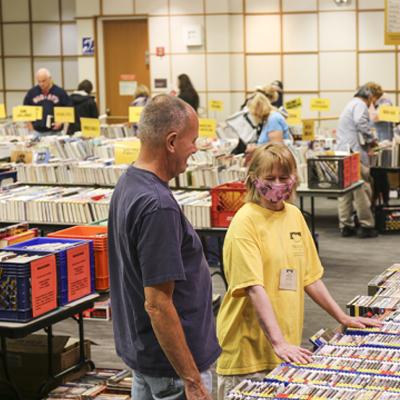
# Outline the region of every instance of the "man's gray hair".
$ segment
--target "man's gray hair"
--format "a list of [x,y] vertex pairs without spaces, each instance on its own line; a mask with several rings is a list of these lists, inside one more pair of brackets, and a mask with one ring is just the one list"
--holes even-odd
[[138,126],[138,135],[142,142],[156,146],[161,146],[164,142],[165,136],[171,132],[175,132],[179,133],[185,129],[190,114],[190,110],[187,104],[177,97],[165,94],[161,94],[154,97],[145,107],[142,112]]

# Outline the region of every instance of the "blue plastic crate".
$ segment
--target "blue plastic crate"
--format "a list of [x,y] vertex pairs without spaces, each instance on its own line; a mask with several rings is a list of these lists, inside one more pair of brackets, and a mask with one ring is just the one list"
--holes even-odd
[[94,249],[93,241],[89,240],[67,239],[43,237],[39,237],[4,248],[3,250],[29,254],[55,254],[57,263],[58,296],[58,304],[62,306],[68,303],[68,278],[67,253],[68,249],[58,250],[59,251],[39,250],[26,250],[27,247],[43,244],[59,243],[70,244],[70,248],[85,244],[89,244],[90,270],[90,293],[93,293],[95,289],[95,272]]

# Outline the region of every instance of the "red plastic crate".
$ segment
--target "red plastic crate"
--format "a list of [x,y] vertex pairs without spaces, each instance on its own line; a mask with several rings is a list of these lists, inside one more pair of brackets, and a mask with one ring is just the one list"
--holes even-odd
[[68,238],[92,240],[94,243],[95,271],[95,289],[98,291],[105,291],[109,289],[108,253],[107,234],[107,226],[75,226],[70,228],[65,229],[48,234],[49,237],[64,238]]
[[360,167],[360,153],[356,152],[356,153],[351,154],[351,182],[354,183],[358,182],[361,178]]
[[228,183],[217,186],[211,190],[211,197],[212,201],[211,212],[211,223],[213,227],[228,227],[233,217],[243,204],[246,191],[246,188],[243,182],[234,182],[232,183]]

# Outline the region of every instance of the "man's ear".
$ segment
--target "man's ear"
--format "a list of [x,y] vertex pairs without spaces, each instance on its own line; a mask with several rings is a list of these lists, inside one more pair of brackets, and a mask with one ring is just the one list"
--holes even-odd
[[177,132],[173,132],[175,131],[168,133],[165,140],[166,142],[166,147],[168,151],[174,153],[175,151],[175,144],[177,136]]

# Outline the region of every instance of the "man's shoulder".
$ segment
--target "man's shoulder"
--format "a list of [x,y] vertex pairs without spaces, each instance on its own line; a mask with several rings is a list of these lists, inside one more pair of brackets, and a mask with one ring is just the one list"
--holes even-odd
[[50,92],[57,93],[62,93],[66,95],[67,95],[66,91],[64,89],[57,85],[53,84],[50,90]]

